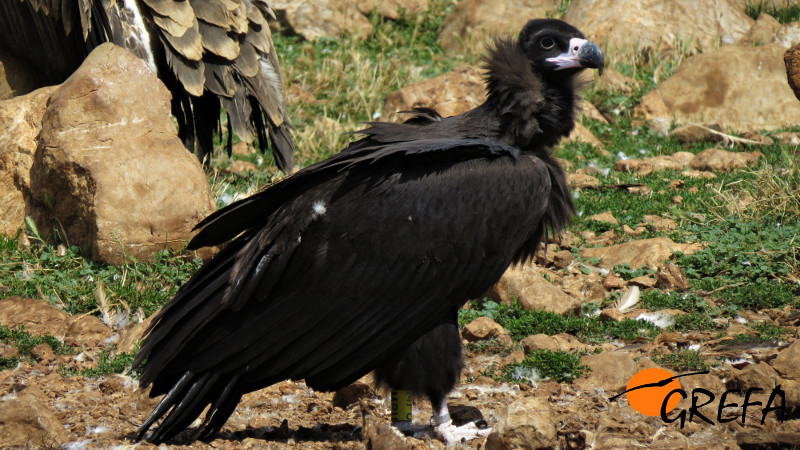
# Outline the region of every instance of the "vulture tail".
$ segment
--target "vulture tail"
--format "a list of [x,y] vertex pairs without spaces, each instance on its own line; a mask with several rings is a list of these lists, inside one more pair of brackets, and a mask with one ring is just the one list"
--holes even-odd
[[[202,413],[206,406],[211,405],[204,421],[191,438],[193,440],[199,438],[203,439],[213,436],[222,426],[232,413],[241,398],[242,392],[238,385],[238,375],[228,380],[228,377],[210,373],[197,374],[187,371],[164,397],[155,409],[140,427],[135,437],[138,442],[143,438],[152,443],[157,444],[170,440],[187,428]],[[164,418],[160,425],[151,434],[145,436],[149,429],[162,417]]]

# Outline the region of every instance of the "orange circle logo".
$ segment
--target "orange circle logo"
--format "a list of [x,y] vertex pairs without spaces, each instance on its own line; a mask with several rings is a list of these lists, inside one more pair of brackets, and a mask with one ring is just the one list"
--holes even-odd
[[[629,404],[637,411],[648,416],[660,416],[662,405],[665,399],[670,392],[676,389],[681,389],[680,383],[674,375],[668,371],[660,368],[650,368],[639,372],[631,378],[626,388],[627,392],[626,394]],[[678,404],[682,396],[674,393],[670,398],[666,406],[666,412],[672,411]],[[673,378],[667,382],[669,378]]]

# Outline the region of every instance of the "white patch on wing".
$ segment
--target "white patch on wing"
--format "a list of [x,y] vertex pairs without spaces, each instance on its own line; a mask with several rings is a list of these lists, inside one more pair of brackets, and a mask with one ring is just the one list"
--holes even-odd
[[[126,18],[130,21],[125,23],[132,28],[127,31],[126,39],[134,39],[142,49],[129,49],[146,61],[148,65],[155,74],[157,70],[151,45],[150,36],[145,25],[139,8],[135,0],[123,0],[123,8],[127,10],[119,12],[124,22]],[[114,5],[119,8],[119,5]],[[141,54],[142,51],[146,54]]]
[[281,104],[284,102],[282,88],[282,83],[280,75],[271,64],[267,57],[263,56],[260,60],[261,72],[266,78],[268,83],[271,87],[276,98],[275,100],[277,104]]
[[316,217],[324,215],[327,211],[326,205],[325,205],[324,201],[319,200],[312,203],[312,217],[316,218]]

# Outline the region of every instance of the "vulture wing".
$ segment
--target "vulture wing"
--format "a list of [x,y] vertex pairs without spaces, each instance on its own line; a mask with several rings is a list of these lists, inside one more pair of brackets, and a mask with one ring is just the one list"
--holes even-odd
[[489,288],[511,262],[527,256],[543,236],[542,223],[552,198],[551,186],[564,184],[563,174],[554,161],[521,154],[515,148],[493,141],[474,139],[435,139],[401,143],[346,152],[309,168],[255,196],[222,210],[205,220],[192,246],[218,243],[226,237],[239,236],[214,259],[203,267],[158,314],[134,364],[143,364],[142,386],[153,383],[152,395],[169,394],[140,430],[140,436],[171,407],[178,404],[149,439],[158,442],[183,429],[211,404],[203,430],[211,434],[223,424],[243,393],[286,379],[304,379],[314,389],[329,390],[351,383],[429,330],[449,312]]
[[[35,66],[44,76],[43,82],[51,84],[60,83],[76,69],[92,49],[101,43],[111,41],[130,50],[147,61],[173,93],[172,109],[178,121],[180,135],[188,149],[197,147],[201,161],[213,150],[213,134],[221,130],[220,113],[222,107],[229,114],[228,127],[244,141],[252,143],[256,137],[263,152],[271,145],[277,166],[288,174],[294,166],[294,146],[287,115],[279,67],[267,20],[275,14],[266,0],[147,0],[127,1],[101,0],[14,0],[0,3],[0,47]],[[228,149],[230,153],[232,141],[229,133]]]

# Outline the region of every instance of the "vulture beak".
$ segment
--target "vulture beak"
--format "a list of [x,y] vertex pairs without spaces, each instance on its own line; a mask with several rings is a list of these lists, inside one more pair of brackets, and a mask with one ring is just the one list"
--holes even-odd
[[568,51],[552,58],[546,60],[556,65],[556,70],[572,68],[595,68],[599,70],[599,74],[602,75],[604,64],[604,59],[600,49],[594,42],[579,38],[571,38]]

